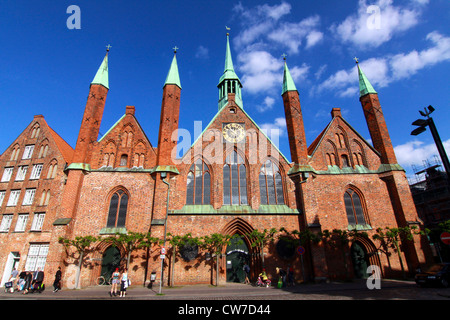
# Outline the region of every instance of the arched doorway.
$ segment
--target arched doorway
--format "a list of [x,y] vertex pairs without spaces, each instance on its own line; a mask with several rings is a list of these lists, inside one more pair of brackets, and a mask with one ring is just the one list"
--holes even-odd
[[355,278],[360,279],[364,279],[368,277],[367,270],[369,263],[367,252],[363,244],[358,241],[356,241],[352,244],[351,249],[351,255],[355,276]]
[[117,247],[111,246],[107,248],[103,254],[102,263],[101,274],[105,279],[109,279],[116,268],[120,268],[121,255],[119,250]]
[[231,282],[242,283],[245,281],[245,273],[243,269],[244,264],[249,262],[249,251],[247,246],[243,237],[237,237],[232,239],[231,243],[227,246],[226,253],[226,276],[227,282]]

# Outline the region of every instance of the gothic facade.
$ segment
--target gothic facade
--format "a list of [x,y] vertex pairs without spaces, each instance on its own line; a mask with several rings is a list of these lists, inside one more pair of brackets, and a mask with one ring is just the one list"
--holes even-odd
[[[254,230],[277,229],[318,232],[332,229],[365,231],[372,236],[377,228],[420,225],[404,171],[397,162],[377,94],[358,65],[361,102],[373,144],[369,144],[342,116],[340,109],[332,108],[330,122],[309,146],[306,141],[299,94],[285,62],[282,92],[290,149],[290,159],[279,150],[245,111],[241,93],[244,88],[234,70],[227,34],[225,69],[219,81],[218,111],[200,136],[180,159],[176,156],[177,140],[174,134],[178,128],[182,88],[175,54],[163,87],[158,143],[154,147],[136,119],[134,106],[126,106],[124,115],[99,140],[99,131],[109,90],[108,52],[91,84],[75,148],[70,146],[48,126],[43,116],[37,116],[1,156],[0,209],[1,218],[0,235],[0,271],[3,286],[13,268],[32,271],[40,268],[52,275],[62,266],[64,286],[74,288],[78,261],[58,241],[59,237],[72,238],[89,235],[106,237],[118,233],[151,231],[152,236],[162,238],[165,234],[203,236],[215,233],[240,236],[241,241],[224,248],[219,260],[219,282],[238,281],[243,261],[249,262],[253,279],[262,269],[260,255],[264,254],[265,267],[270,277],[276,277],[275,268],[293,266],[296,280],[322,280],[365,276],[360,274],[362,266],[374,265],[379,266],[383,277],[394,276],[401,268],[398,259],[381,254],[372,238],[358,238],[340,248],[334,248],[322,243],[307,243],[303,257],[278,240],[269,244],[260,252],[247,235]],[[165,280],[174,279],[176,284],[211,283],[216,275],[209,256],[201,250],[194,249],[178,257],[174,266],[165,258]],[[123,266],[126,260],[123,248],[115,248],[110,242],[99,240],[86,258],[81,274],[81,286],[93,285],[101,274],[107,275],[113,265]],[[129,271],[133,284],[148,281],[152,272],[160,277],[160,250],[155,247],[147,252],[143,250],[133,252]],[[416,234],[413,241],[403,242],[401,253],[408,273],[426,262],[426,239]],[[47,275],[46,282],[51,285],[52,276]]]

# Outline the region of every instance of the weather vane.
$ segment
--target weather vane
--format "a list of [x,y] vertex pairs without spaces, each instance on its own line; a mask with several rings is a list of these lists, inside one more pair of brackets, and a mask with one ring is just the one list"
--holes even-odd
[[[226,30],[229,31],[232,29],[227,26],[225,26]],[[229,34],[229,32],[227,32],[227,37]]]

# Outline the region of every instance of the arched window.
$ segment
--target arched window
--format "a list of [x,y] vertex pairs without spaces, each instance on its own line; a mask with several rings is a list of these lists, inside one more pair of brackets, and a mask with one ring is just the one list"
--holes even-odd
[[125,227],[126,214],[127,214],[128,195],[122,190],[117,190],[112,196],[110,200],[109,210],[107,224],[107,228],[121,227]]
[[344,195],[344,201],[349,225],[355,225],[360,224],[358,225],[367,224],[365,217],[361,200],[358,194],[352,189],[348,189]]
[[268,159],[265,164],[261,166],[259,177],[260,193],[260,204],[284,204],[284,200],[283,185],[281,175],[278,166]]
[[241,205],[248,204],[247,199],[246,169],[244,161],[240,155],[238,155],[236,150],[226,157],[226,162],[223,168],[223,205]]
[[200,205],[205,204],[210,204],[210,200],[211,178],[209,170],[205,163],[199,158],[190,168],[187,178],[187,189],[186,204],[191,205],[195,204]]

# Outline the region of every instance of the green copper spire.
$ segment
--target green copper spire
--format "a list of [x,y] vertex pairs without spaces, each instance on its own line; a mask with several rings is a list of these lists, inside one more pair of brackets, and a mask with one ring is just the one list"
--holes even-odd
[[359,62],[357,58],[354,58],[356,62],[358,69],[359,79],[360,97],[364,96],[364,95],[372,93],[377,94],[373,87],[359,66]]
[[[243,108],[243,104],[241,94],[241,90],[242,86],[241,82],[239,78],[235,72],[231,54],[229,39],[229,33],[227,33],[227,41],[226,48],[225,65],[224,72],[219,81],[218,87],[219,89],[219,111],[228,101],[228,93],[235,93],[235,100],[236,104]],[[226,30],[230,30],[228,26]]]
[[176,53],[178,49],[177,47],[174,47],[174,55],[170,69],[166,78],[166,80],[164,86],[168,84],[172,84],[177,85],[181,90],[181,84],[178,69],[176,55]]
[[108,45],[107,48],[107,52],[100,67],[99,68],[92,82],[91,81],[91,85],[94,84],[102,85],[108,89],[109,89],[109,85],[108,64],[108,56],[109,48],[112,47]]
[[296,87],[289,70],[286,63],[285,54],[284,56],[284,61],[285,59],[284,68],[283,84],[282,91],[282,96],[285,92],[292,91],[297,91]]

